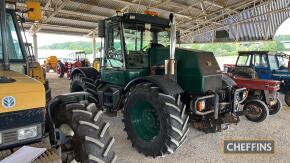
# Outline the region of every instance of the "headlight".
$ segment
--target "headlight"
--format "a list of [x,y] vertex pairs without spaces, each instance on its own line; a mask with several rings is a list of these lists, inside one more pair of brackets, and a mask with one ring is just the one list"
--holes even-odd
[[32,127],[27,127],[19,129],[18,130],[18,140],[22,140],[30,138],[33,138],[37,136],[37,126],[30,126]]
[[2,133],[0,133],[0,144],[2,144]]
[[198,101],[197,106],[198,111],[200,112],[205,109],[205,102],[203,99],[202,101]]

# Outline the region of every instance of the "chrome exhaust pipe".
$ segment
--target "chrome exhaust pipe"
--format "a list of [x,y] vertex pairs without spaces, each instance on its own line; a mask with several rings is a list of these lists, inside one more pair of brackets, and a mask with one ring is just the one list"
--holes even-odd
[[168,60],[165,60],[165,74],[169,76],[171,78],[176,79],[177,73],[177,63],[175,59],[176,40],[176,22],[175,17],[173,13],[171,13],[169,17],[170,21],[171,30],[170,33],[170,56]]

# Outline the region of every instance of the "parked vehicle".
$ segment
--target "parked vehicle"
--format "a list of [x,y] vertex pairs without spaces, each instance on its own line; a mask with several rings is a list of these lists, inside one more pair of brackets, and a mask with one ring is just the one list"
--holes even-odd
[[280,86],[280,82],[275,80],[266,80],[254,79],[241,77],[237,76],[239,75],[225,74],[231,77],[236,83],[238,87],[243,88],[247,88],[248,92],[248,95],[246,100],[242,103],[243,105],[243,110],[246,112],[245,115],[248,120],[255,122],[260,122],[264,121],[267,117],[269,115],[273,115],[277,113],[281,110],[282,106],[282,104],[278,97],[279,97],[278,91],[279,91]]
[[71,52],[70,57],[72,59],[64,61],[64,63],[60,60],[57,61],[57,74],[59,78],[63,78],[65,73],[67,73],[67,78],[70,78],[71,74],[71,73],[75,68],[82,67],[88,67],[91,65],[86,57],[86,53],[83,51],[79,51],[77,52],[72,53]]
[[49,56],[44,62],[44,63],[42,67],[46,70],[44,71],[49,72],[51,70],[53,70],[53,72],[56,72],[57,64],[58,59],[57,58],[56,56]]
[[266,51],[242,51],[244,52],[239,52],[239,55],[235,65],[228,65],[224,68],[230,73],[249,78],[255,78],[269,80],[276,80],[281,81],[280,86],[280,92],[284,94],[285,94],[285,102],[289,107],[290,105],[290,73],[288,65],[289,63],[289,57],[286,55],[282,53],[273,53]]
[[229,124],[235,124],[239,122],[239,105],[246,97],[246,92],[243,88],[237,89],[229,83],[226,83],[226,88],[222,88],[223,76],[213,53],[209,52],[184,49],[175,49],[176,35],[175,19],[172,13],[169,20],[156,16],[133,13],[125,13],[125,14],[113,17],[100,21],[98,25],[98,30],[99,37],[104,37],[104,53],[100,72],[93,68],[75,68],[72,73],[71,92],[86,91],[94,95],[91,99],[96,105],[101,107],[112,113],[122,110],[124,114],[123,121],[129,139],[137,150],[147,156],[161,156],[175,152],[185,141],[188,131],[189,133],[188,123],[192,122],[194,127],[206,132],[215,132],[222,131]]
[[[89,94],[85,92],[73,93],[64,95],[60,95],[51,100],[49,85],[46,79],[45,74],[39,63],[35,61],[34,57],[26,51],[21,35],[15,10],[5,8],[7,1],[0,1],[1,28],[0,29],[0,45],[1,49],[0,58],[0,98],[1,102],[0,109],[0,118],[1,122],[0,129],[0,156],[7,156],[7,151],[15,151],[15,149],[24,145],[32,145],[37,143],[39,147],[49,149],[42,156],[42,161],[71,163],[71,161],[84,162],[100,162],[111,163],[117,158],[111,148],[114,142],[114,138],[108,133],[109,123],[104,121],[102,117],[102,111],[98,109],[95,104],[87,102]],[[28,1],[28,5],[39,6],[39,8],[27,8],[31,15],[40,14],[40,3]],[[12,2],[9,6],[15,8],[16,4]]]

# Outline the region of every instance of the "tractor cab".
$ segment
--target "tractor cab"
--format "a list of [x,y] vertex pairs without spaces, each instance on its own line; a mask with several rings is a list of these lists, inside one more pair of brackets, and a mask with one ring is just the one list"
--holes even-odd
[[140,76],[145,76],[149,75],[150,60],[149,55],[151,47],[165,47],[169,45],[169,20],[154,16],[142,14],[130,13],[126,13],[121,16],[117,16],[110,18],[104,20],[99,23],[99,36],[104,38],[104,53],[102,65],[102,79],[105,81],[109,81],[114,84],[118,85],[123,86],[133,79]]
[[241,51],[239,54],[234,71],[235,74],[245,77],[255,78],[264,79],[272,79],[273,75],[272,75],[274,72],[279,70],[279,64],[276,55],[267,51],[249,51],[245,52]]

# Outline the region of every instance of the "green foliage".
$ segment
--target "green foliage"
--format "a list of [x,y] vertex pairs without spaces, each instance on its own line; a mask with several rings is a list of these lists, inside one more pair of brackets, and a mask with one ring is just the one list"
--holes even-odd
[[[285,51],[287,50],[284,45],[280,40],[281,36],[274,38],[276,39],[272,41],[256,42],[242,42],[222,43],[216,43],[196,44],[184,44],[180,46],[184,48],[189,48],[213,52],[216,56],[228,56],[237,55],[239,51]],[[282,39],[286,39],[289,38],[290,41],[290,35],[289,37],[284,37],[283,35]]]
[[[45,49],[57,49],[74,50],[81,50],[86,52],[86,54],[92,54],[92,44],[91,42],[79,41],[77,42],[69,42],[61,43],[57,43],[47,46],[40,47],[40,48]],[[100,48],[100,43],[97,43],[97,48]]]
[[[275,37],[273,41],[257,42],[246,42],[218,43],[194,44],[185,44],[179,45],[184,48],[188,48],[213,52],[216,56],[228,56],[237,55],[238,51],[248,51],[252,50],[261,51],[265,50],[266,51],[286,51],[289,49],[286,49],[284,45],[281,41],[290,41],[290,35],[280,35]],[[46,49],[56,49],[77,50],[82,50],[86,52],[87,54],[91,54],[92,52],[92,43],[90,42],[78,41],[80,42],[72,42],[58,43],[47,46],[41,47],[39,48]],[[100,43],[97,43],[97,48],[100,48]],[[129,49],[132,48],[130,44],[128,45],[127,45]],[[119,45],[115,45],[117,46],[120,47],[120,43]]]

